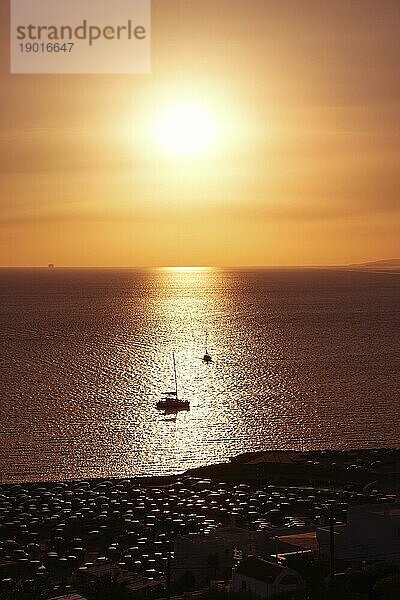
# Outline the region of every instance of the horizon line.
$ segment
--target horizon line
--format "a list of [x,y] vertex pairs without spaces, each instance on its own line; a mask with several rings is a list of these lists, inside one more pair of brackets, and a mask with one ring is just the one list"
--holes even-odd
[[345,268],[370,265],[372,266],[387,263],[392,263],[398,260],[400,264],[400,259],[379,259],[370,261],[346,263],[312,264],[307,264],[251,265],[247,264],[241,265],[187,265],[183,264],[179,265],[113,265],[109,266],[103,265],[59,265],[52,263],[37,265],[0,265],[0,269],[44,269],[48,270],[55,269],[95,269],[99,270],[124,269],[128,270],[135,269],[141,270],[152,269],[180,269],[195,270],[230,269],[234,270],[239,269],[287,269],[291,268],[296,269],[304,269]]

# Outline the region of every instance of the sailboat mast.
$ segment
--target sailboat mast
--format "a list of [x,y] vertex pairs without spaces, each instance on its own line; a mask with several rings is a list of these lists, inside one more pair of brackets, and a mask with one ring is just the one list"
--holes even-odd
[[175,386],[176,398],[178,398],[178,390],[177,381],[176,364],[175,359],[175,355],[173,352],[173,364],[174,370]]

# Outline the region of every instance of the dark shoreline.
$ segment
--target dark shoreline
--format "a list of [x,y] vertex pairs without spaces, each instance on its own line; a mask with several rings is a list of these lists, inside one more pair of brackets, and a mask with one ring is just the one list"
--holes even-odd
[[74,479],[40,479],[36,481],[0,481],[0,487],[6,487],[41,484],[55,484],[59,482],[119,480],[130,479],[145,487],[166,486],[187,477],[233,482],[247,482],[268,481],[276,485],[288,486],[293,485],[328,486],[338,488],[362,489],[373,484],[381,489],[389,491],[400,489],[400,448],[377,448],[375,449],[329,450],[296,451],[289,450],[246,452],[230,458],[229,462],[218,463],[189,469],[182,473],[168,475],[130,476],[105,476]]

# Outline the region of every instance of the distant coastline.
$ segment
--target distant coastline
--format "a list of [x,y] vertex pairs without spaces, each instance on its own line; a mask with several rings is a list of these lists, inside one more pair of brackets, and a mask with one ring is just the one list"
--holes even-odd
[[381,260],[362,263],[357,263],[349,265],[350,268],[355,269],[361,269],[384,270],[391,270],[400,271],[400,259],[387,259],[385,260]]

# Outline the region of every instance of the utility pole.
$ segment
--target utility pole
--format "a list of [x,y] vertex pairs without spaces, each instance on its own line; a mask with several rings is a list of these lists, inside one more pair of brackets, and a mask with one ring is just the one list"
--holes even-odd
[[278,536],[275,535],[273,538],[274,539],[274,543],[275,557],[276,562],[278,562]]
[[170,600],[171,584],[171,551],[168,551],[167,558],[167,575],[166,584],[167,600]]
[[334,585],[335,565],[335,552],[334,529],[334,505],[332,501],[329,505],[330,511],[329,530],[330,528],[330,581],[332,586]]

